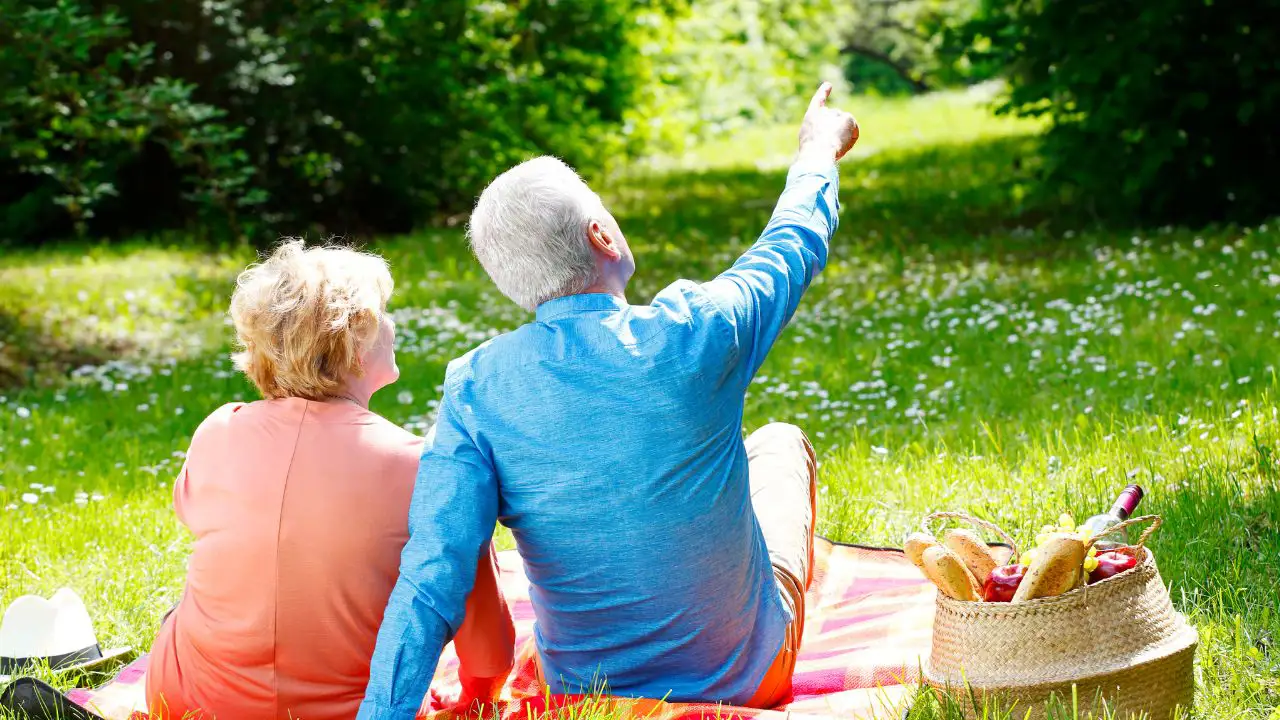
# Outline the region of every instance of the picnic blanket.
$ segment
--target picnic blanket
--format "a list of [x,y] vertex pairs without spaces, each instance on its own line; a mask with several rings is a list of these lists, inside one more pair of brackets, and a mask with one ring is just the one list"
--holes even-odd
[[[500,582],[513,612],[520,655],[497,707],[502,720],[534,720],[548,710],[575,702],[626,704],[616,709],[652,720],[695,720],[738,717],[759,720],[803,720],[807,718],[898,718],[913,693],[923,656],[928,654],[931,638],[935,590],[897,550],[840,545],[819,538],[815,548],[815,577],[808,594],[805,632],[794,675],[793,699],[777,710],[761,710],[712,704],[667,703],[662,701],[548,696],[535,680],[531,643],[534,616],[520,559],[514,551],[499,553]],[[146,718],[145,675],[148,659],[145,655],[124,668],[112,682],[100,688],[72,690],[70,699],[110,720],[141,720]],[[444,649],[431,689],[443,697],[456,697],[459,690],[456,655],[451,644]],[[451,720],[452,711],[433,708],[429,693],[419,717],[428,720]]]

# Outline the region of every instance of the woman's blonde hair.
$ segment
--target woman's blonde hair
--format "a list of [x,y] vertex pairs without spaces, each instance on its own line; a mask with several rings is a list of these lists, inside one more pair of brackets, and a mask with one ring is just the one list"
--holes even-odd
[[230,308],[240,350],[231,357],[236,365],[257,387],[265,398],[300,397],[318,401],[342,392],[345,376],[361,374],[360,353],[376,338],[382,314],[394,287],[386,261],[378,256],[342,247],[306,247],[301,239],[287,239],[263,262],[250,266],[239,275]]

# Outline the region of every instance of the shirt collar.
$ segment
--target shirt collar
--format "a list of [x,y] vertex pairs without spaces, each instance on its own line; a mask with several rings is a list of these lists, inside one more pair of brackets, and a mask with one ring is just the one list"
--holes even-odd
[[563,296],[549,300],[536,307],[536,321],[541,322],[546,322],[572,314],[595,311],[618,310],[628,307],[627,302],[623,299],[607,293],[586,293]]

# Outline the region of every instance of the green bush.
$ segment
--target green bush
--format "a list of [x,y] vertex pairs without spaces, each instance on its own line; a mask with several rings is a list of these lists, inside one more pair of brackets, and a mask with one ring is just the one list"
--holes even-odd
[[952,32],[972,19],[980,6],[979,0],[851,0],[849,12],[851,16],[841,49],[846,53],[845,76],[859,92],[891,95],[921,92],[988,79],[970,67],[966,58],[951,51],[946,44]]
[[248,178],[241,155],[231,147],[240,135],[220,122],[224,112],[193,100],[193,85],[163,77],[147,78],[153,47],[130,42],[123,19],[112,11],[95,16],[71,0],[41,6],[15,0],[0,0],[0,119],[0,175],[5,181],[0,196],[0,237],[28,237],[49,230],[85,229],[102,205],[120,192],[118,181],[125,168],[142,157],[147,147],[160,149],[154,154],[180,171],[185,200],[201,208],[228,212],[236,205],[255,200],[245,187]]
[[839,0],[794,4],[785,0],[425,0],[205,0],[199,3],[156,0],[116,0],[108,10],[84,0],[0,0],[0,77],[11,90],[0,101],[0,242],[62,237],[73,228],[98,236],[157,231],[198,224],[204,233],[245,234],[265,242],[280,234],[397,232],[465,210],[493,175],[536,153],[554,153],[589,175],[603,175],[618,161],[748,119],[770,118],[815,88],[823,63],[834,64],[839,51]]
[[1144,2],[1112,2],[1105,0],[985,0],[982,14],[969,29],[970,59],[1006,71],[1013,87],[1006,109],[1022,115],[1048,116],[1052,122],[1044,147],[1049,181],[1065,186],[1100,213],[1158,221],[1250,220],[1280,211],[1280,142],[1275,135],[1280,119],[1280,0],[1148,0]]
[[720,133],[747,122],[791,117],[807,101],[822,79],[832,80],[838,64],[842,37],[848,28],[849,4],[843,0],[810,0],[802,3],[789,0],[687,0],[668,21],[659,36],[661,42],[650,49],[656,73],[636,111],[652,127],[646,129],[653,138],[681,143],[699,135]]
[[[5,182],[26,191],[3,199],[8,214],[22,213],[7,229],[57,235],[58,224],[33,228],[43,176],[65,188],[58,200],[71,219],[98,232],[152,229],[190,221],[196,207],[218,208],[234,232],[245,218],[244,205],[259,206],[251,216],[261,236],[304,231],[317,225],[327,231],[405,230],[438,212],[466,208],[478,187],[497,171],[535,152],[554,152],[579,165],[593,168],[629,151],[624,125],[643,76],[640,49],[652,11],[623,0],[369,2],[212,0],[202,3],[120,0],[114,9],[97,16],[72,0],[18,12],[19,0],[1,0],[18,21],[5,29],[0,71],[17,88],[0,107],[0,120],[10,161]],[[76,97],[70,120],[60,117],[67,96]],[[51,32],[62,33],[55,47],[40,44]]]

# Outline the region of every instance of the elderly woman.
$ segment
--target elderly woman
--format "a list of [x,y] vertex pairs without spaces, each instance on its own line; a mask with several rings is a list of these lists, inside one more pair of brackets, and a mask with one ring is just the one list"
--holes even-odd
[[[407,537],[407,515],[424,441],[367,409],[372,394],[399,379],[394,352],[394,325],[385,308],[393,287],[385,260],[344,248],[307,248],[297,240],[285,242],[266,261],[241,273],[230,307],[241,350],[233,359],[263,395],[263,401],[227,404],[212,413],[197,429],[174,489],[174,511],[195,536],[182,600],[163,625],[154,645],[146,689],[151,710],[160,717],[248,720],[286,718],[354,718],[369,679],[370,658]],[[486,700],[501,685],[512,664],[514,631],[496,582],[492,551],[483,554],[455,643],[461,663],[464,700]]]

